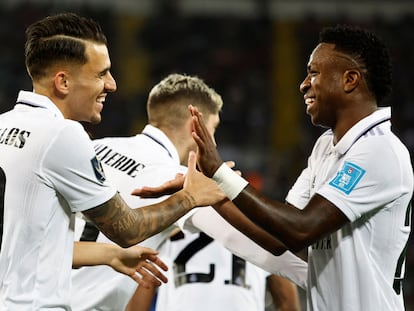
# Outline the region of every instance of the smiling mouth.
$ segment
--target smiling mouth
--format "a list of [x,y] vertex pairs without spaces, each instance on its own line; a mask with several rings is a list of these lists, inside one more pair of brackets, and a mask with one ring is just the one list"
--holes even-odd
[[315,98],[311,97],[309,97],[305,99],[306,109],[306,111],[309,115],[310,111],[310,110],[315,103]]
[[314,104],[315,100],[314,98],[306,98],[305,101],[305,103],[307,106],[312,105]]
[[104,103],[106,99],[106,93],[103,93],[102,95],[101,93],[97,99],[97,102],[101,104],[105,104]]

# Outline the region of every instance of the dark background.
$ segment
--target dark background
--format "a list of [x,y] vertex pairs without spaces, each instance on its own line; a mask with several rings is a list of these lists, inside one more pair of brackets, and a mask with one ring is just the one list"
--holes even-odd
[[[305,76],[308,58],[318,39],[318,33],[322,27],[339,23],[355,24],[372,30],[385,40],[389,47],[393,61],[394,80],[393,94],[387,101],[393,108],[393,125],[395,131],[413,153],[414,149],[414,107],[413,103],[414,61],[414,1],[390,1],[333,1],[221,0],[153,1],[126,0],[110,1],[98,0],[34,1],[0,0],[0,113],[13,107],[19,89],[31,90],[31,84],[24,67],[24,30],[30,23],[51,13],[73,11],[99,20],[108,38],[114,76],[118,84],[118,91],[106,98],[102,124],[87,127],[94,137],[133,135],[142,129],[146,122],[145,103],[150,88],[171,71],[200,76],[223,97],[224,107],[216,137],[220,152],[225,160],[235,160],[239,169],[267,195],[276,199],[282,199],[304,166],[316,137],[323,131],[312,126],[306,113],[302,96],[299,92],[299,85]],[[407,258],[405,289],[407,310],[414,310],[414,246],[410,239]]]

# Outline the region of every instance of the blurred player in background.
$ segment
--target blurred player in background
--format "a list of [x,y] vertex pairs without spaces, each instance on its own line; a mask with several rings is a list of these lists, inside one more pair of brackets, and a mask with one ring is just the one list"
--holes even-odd
[[278,311],[300,311],[300,305],[296,285],[279,276],[273,275],[233,254],[204,233],[187,233],[179,232],[164,243],[160,249],[160,256],[170,268],[168,275],[170,282],[158,288],[155,311],[225,310],[230,311],[265,311],[266,286],[269,281],[269,291],[271,295],[271,300]]

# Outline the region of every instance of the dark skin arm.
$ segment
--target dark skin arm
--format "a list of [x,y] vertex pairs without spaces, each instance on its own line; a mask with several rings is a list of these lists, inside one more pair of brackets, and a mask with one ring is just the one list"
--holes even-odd
[[85,211],[83,213],[90,221],[96,225],[98,229],[114,242],[124,247],[134,245],[165,229],[190,210],[197,206],[207,206],[218,202],[224,200],[225,196],[215,183],[196,170],[196,160],[194,152],[190,152],[188,167],[188,171],[184,183],[184,188],[160,203],[150,205],[137,209],[133,209],[128,206],[119,194],[115,194],[113,198],[101,205]]
[[[219,203],[213,205],[213,207],[223,218],[237,229],[242,232],[255,242],[268,251],[277,256],[285,252],[288,249],[280,241],[266,231],[255,224],[238,209],[232,201],[227,199]],[[165,194],[170,194],[182,188],[183,180],[184,180],[182,175],[177,175],[175,179],[168,181],[157,187],[144,187],[140,189],[135,189],[131,194],[140,196],[144,198],[151,198],[158,197]]]
[[224,203],[218,204],[213,205],[213,208],[228,222],[241,232],[242,232],[252,240],[261,246],[268,251],[277,256],[283,254],[287,250],[286,246],[273,236],[266,231],[260,227],[256,225],[238,209],[236,205],[230,200],[226,200]]
[[[291,251],[296,252],[301,250],[329,234],[339,229],[350,220],[334,205],[323,197],[315,194],[303,210],[298,209],[290,205],[281,202],[273,201],[260,194],[256,189],[249,185],[242,190],[242,191],[233,201],[236,206],[252,221],[273,236],[281,241]],[[197,108],[190,106],[190,111],[192,115],[193,127],[193,136],[198,146],[198,166],[206,176],[212,177],[216,171],[223,163],[219,155],[215,145],[204,124],[202,117]]]

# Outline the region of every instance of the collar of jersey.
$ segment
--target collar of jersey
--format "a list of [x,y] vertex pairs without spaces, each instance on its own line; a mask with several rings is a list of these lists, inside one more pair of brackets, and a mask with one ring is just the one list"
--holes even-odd
[[45,108],[49,111],[56,117],[64,119],[64,117],[62,113],[54,103],[47,97],[33,92],[25,91],[20,91],[18,95],[17,102],[17,104],[27,104],[33,107]]
[[391,107],[381,107],[370,115],[361,120],[357,123],[350,129],[346,133],[338,143],[334,146],[334,150],[340,154],[345,154],[352,146],[357,140],[372,128],[386,121],[390,120],[391,116]]
[[142,133],[152,138],[158,143],[164,147],[169,154],[170,154],[172,159],[178,164],[180,164],[180,161],[177,149],[176,148],[171,141],[164,132],[157,128],[149,124],[147,124],[143,130]]

